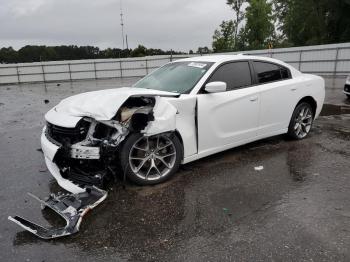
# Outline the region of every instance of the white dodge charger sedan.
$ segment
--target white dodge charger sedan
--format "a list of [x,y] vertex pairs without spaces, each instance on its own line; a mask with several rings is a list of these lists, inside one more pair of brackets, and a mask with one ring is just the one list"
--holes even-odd
[[41,141],[47,167],[60,186],[73,193],[83,192],[86,185],[101,186],[114,176],[119,174],[140,185],[156,184],[167,180],[175,173],[180,165],[235,147],[275,135],[286,134],[295,139],[303,139],[310,133],[314,119],[320,114],[325,98],[324,80],[319,76],[304,74],[289,65],[274,59],[242,55],[227,55],[223,56],[206,56],[185,59],[167,64],[140,80],[132,87],[117,88],[80,94],[65,99],[47,113],[45,117],[47,123],[43,130]]

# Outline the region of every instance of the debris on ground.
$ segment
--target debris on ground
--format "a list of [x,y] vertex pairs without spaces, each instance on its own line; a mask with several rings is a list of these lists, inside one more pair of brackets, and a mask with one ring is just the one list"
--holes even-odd
[[261,171],[265,168],[262,166],[258,166],[254,168],[256,172],[257,171]]
[[232,216],[232,214],[228,208],[223,208],[224,213],[228,215],[228,216]]
[[44,102],[46,104],[48,104],[50,101],[47,99],[45,99]]
[[43,239],[52,239],[71,235],[78,232],[83,218],[87,213],[105,200],[107,196],[107,192],[96,187],[86,187],[86,191],[78,194],[57,194],[59,195],[51,194],[45,201],[29,193],[29,195],[40,202],[43,208],[50,208],[66,221],[66,226],[59,228],[52,228],[48,229],[41,226],[19,216],[8,217],[9,220],[15,223],[24,229]]

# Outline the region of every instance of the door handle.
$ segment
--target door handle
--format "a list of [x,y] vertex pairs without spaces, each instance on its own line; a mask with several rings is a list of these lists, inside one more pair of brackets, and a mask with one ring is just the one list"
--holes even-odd
[[298,90],[297,89],[297,87],[293,87],[289,90],[294,91]]
[[251,100],[249,101],[254,102],[258,100],[258,96],[254,96],[249,99]]

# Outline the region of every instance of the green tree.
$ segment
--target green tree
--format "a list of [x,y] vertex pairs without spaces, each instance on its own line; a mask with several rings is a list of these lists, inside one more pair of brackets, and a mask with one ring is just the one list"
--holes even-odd
[[318,1],[310,0],[299,1],[297,0],[275,0],[276,8],[278,12],[276,14],[280,23],[279,28],[293,45],[308,45],[324,43],[328,37],[326,30],[326,21],[325,17],[326,13],[325,0]]
[[11,47],[7,47],[9,48],[1,48],[0,51],[0,63],[17,63],[18,61],[18,53]]
[[0,63],[9,63],[28,62],[51,61],[69,60],[86,59],[111,58],[123,58],[132,56],[139,57],[149,55],[160,55],[181,54],[185,54],[182,52],[166,51],[159,49],[147,48],[141,45],[133,50],[129,49],[109,48],[101,51],[98,47],[90,46],[77,46],[73,45],[67,46],[36,46],[28,45],[16,51],[12,47],[0,49]]
[[276,13],[279,23],[279,29],[292,45],[304,45],[323,44],[345,42],[350,40],[350,0],[305,0],[301,1],[297,0],[272,0],[276,8]]
[[326,11],[326,16],[327,26],[326,24],[328,35],[328,43],[333,43],[346,42],[350,41],[350,0],[341,0],[335,1],[327,0],[327,4],[326,6],[328,13]]
[[211,50],[206,46],[204,47],[199,47],[197,50],[197,54],[207,54],[211,53]]
[[146,47],[142,45],[138,45],[138,47],[133,50],[132,49],[131,56],[134,57],[139,57],[146,56],[147,54],[147,49]]
[[234,33],[236,29],[235,28],[234,22],[231,20],[227,21],[223,21],[221,24],[219,29],[215,30],[214,34],[213,39],[212,47],[214,52],[226,52],[233,51],[234,49]]
[[246,10],[246,20],[245,33],[247,40],[249,49],[261,49],[268,48],[269,44],[273,41],[274,37],[275,28],[274,27],[274,17],[272,11],[272,3],[270,3],[266,0],[250,0],[249,5]]
[[239,32],[237,36],[236,43],[236,51],[243,51],[247,49],[248,49],[248,43],[246,33],[245,27],[242,27]]
[[227,0],[227,5],[229,5],[234,12],[235,16],[234,21],[233,19],[234,27],[234,49],[238,50],[237,49],[237,45],[236,44],[238,40],[239,31],[240,25],[244,19],[245,18],[245,14],[243,8],[244,4],[248,1],[246,0]]

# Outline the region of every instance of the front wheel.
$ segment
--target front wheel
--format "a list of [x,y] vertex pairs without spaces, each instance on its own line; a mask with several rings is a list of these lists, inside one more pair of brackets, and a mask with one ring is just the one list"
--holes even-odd
[[288,130],[288,134],[291,138],[299,140],[306,138],[310,132],[312,127],[314,113],[312,108],[310,104],[304,102],[300,104],[299,104],[294,111],[290,122]]
[[181,143],[175,134],[161,134],[149,137],[144,136],[138,133],[136,134],[131,134],[126,140],[121,149],[120,158],[122,168],[128,179],[140,185],[148,185],[157,184],[165,181],[175,174],[178,169],[182,159],[182,147]]

